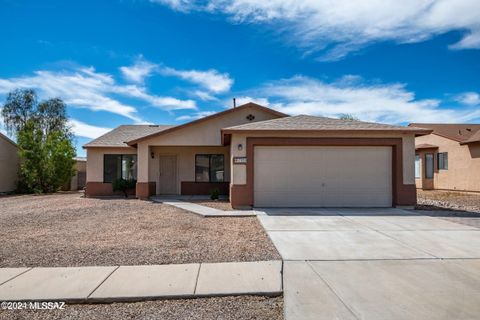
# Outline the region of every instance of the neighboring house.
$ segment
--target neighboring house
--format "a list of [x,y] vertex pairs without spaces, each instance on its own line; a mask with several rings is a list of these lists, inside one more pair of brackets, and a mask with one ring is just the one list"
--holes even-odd
[[4,193],[11,192],[15,190],[17,186],[19,164],[18,149],[16,143],[11,140],[6,136],[0,133],[0,193]]
[[76,191],[77,190],[81,190],[85,187],[86,183],[86,157],[76,157],[74,158],[75,162],[75,167],[74,165],[75,174],[63,189],[66,190]]
[[415,128],[302,115],[289,116],[253,103],[249,103],[178,126],[142,125],[121,126],[85,145],[87,152],[87,196],[112,195],[112,181],[119,178],[137,178],[136,194],[139,199],[148,199],[150,195],[163,194],[184,195],[207,194],[214,188],[218,188],[223,194],[228,194],[233,207],[237,208],[269,206],[307,207],[312,206],[343,207],[361,206],[384,207],[416,204],[416,192],[414,175],[415,135],[429,134],[430,130]]
[[416,138],[416,155],[415,166],[416,182],[417,188],[421,188],[425,190],[434,189],[469,191],[480,191],[480,124],[439,124],[413,123],[409,126],[424,128],[434,130],[431,134],[422,136]]

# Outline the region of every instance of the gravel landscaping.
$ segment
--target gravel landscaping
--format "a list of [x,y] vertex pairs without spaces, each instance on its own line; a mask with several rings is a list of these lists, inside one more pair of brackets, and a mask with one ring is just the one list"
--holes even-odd
[[454,222],[480,228],[480,193],[470,193],[450,191],[430,190],[426,191],[422,190],[417,190],[417,213],[437,217]]
[[44,266],[132,265],[153,264],[277,260],[282,259],[255,217],[206,219],[171,206],[133,199],[116,198],[112,199],[103,199],[83,198],[80,193],[65,193],[61,194],[35,196],[31,195],[0,197],[0,267]]
[[252,296],[242,296],[240,297],[230,297],[175,300],[151,301],[146,302],[82,305],[66,305],[65,310],[49,310],[31,311],[27,310],[5,311],[0,311],[0,319],[102,319],[152,319],[205,320],[209,319],[236,320],[251,319],[268,320],[283,319],[283,297],[272,298]]

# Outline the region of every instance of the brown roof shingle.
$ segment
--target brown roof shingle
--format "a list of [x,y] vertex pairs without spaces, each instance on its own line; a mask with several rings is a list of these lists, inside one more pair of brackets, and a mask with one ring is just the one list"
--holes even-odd
[[163,131],[173,127],[172,125],[122,125],[91,141],[83,146],[84,148],[95,147],[129,147],[125,142],[137,139],[145,136]]
[[259,130],[264,131],[275,130],[293,130],[298,131],[307,130],[329,130],[345,130],[350,131],[355,130],[402,131],[415,131],[428,133],[428,130],[411,127],[397,126],[393,125],[367,122],[352,120],[345,120],[323,117],[304,115],[299,115],[288,117],[251,123],[225,128],[223,129],[226,131],[238,131]]
[[477,136],[477,134],[480,130],[480,124],[441,124],[419,123],[412,123],[408,126],[412,126],[421,128],[432,129],[433,131],[432,133],[458,142],[465,143],[475,136],[478,139],[480,139],[480,135]]

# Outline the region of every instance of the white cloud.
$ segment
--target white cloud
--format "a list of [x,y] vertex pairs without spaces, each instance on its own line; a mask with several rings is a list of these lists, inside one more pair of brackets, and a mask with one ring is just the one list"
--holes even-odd
[[460,94],[455,97],[455,100],[461,103],[469,106],[473,106],[480,105],[480,94],[479,94],[475,92],[466,92],[461,94]]
[[190,121],[209,116],[217,112],[213,111],[201,111],[199,112],[198,112],[186,115],[180,116],[175,119],[177,121]]
[[136,83],[143,83],[145,78],[151,75],[155,71],[158,66],[157,65],[145,60],[141,55],[135,62],[132,66],[123,66],[119,68],[122,73],[124,78],[129,81]]
[[80,108],[86,108],[93,111],[104,111],[120,115],[131,119],[138,123],[143,121],[137,112],[137,109],[132,105],[122,102],[118,96],[125,98],[135,98],[142,101],[165,110],[190,109],[196,109],[195,101],[189,100],[181,100],[171,97],[158,96],[149,94],[143,86],[133,85],[119,85],[110,74],[96,72],[94,68],[87,68],[81,67],[73,70],[55,71],[37,71],[31,76],[18,77],[18,78],[0,79],[0,95],[18,88],[31,88],[36,89],[41,99],[56,97],[61,97],[68,105]]
[[198,70],[178,70],[173,68],[167,67],[163,67],[160,71],[163,75],[174,76],[182,79],[196,84],[204,88],[213,93],[220,93],[224,92],[229,91],[234,81],[230,77],[228,73],[221,73],[216,70],[212,69],[204,71]]
[[267,83],[260,88],[249,92],[254,96],[263,97],[267,97],[270,102],[269,106],[288,114],[306,114],[333,117],[337,117],[343,114],[350,114],[362,120],[389,123],[424,122],[466,122],[480,119],[480,110],[476,108],[452,109],[440,108],[441,101],[433,99],[416,99],[414,93],[406,89],[405,85],[396,83],[392,84],[370,83],[357,76],[348,76],[330,83],[303,76],[296,76],[291,78]]
[[361,0],[357,1],[345,0],[275,0],[263,1],[239,0],[150,0],[170,7],[175,10],[186,12],[195,10],[226,14],[235,23],[258,23],[268,25],[282,33],[287,33],[289,42],[305,49],[309,52],[324,51],[321,60],[336,60],[371,43],[382,41],[392,41],[403,43],[424,41],[434,36],[454,30],[463,31],[461,40],[451,45],[450,49],[480,49],[480,0]]
[[[236,97],[236,105],[238,106],[251,102],[264,106],[266,106],[270,105],[270,103],[267,98],[262,98],[247,96],[239,96],[241,97]],[[231,105],[232,103],[232,101],[228,101],[227,105]]]
[[73,132],[76,136],[94,139],[108,132],[108,131],[112,130],[111,128],[99,127],[90,125],[75,119],[71,119],[69,120],[69,124],[71,127]]

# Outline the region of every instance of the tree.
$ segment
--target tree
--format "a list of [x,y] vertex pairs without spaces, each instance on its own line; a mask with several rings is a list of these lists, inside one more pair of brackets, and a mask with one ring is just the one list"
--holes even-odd
[[344,120],[358,121],[360,120],[351,114],[341,114],[339,118],[339,119]]
[[19,191],[24,192],[54,192],[60,189],[73,175],[75,150],[72,142],[73,136],[68,125],[68,118],[66,114],[66,106],[62,100],[58,98],[48,100],[37,103],[37,98],[34,90],[16,90],[8,94],[6,102],[2,110],[2,114],[7,131],[16,135],[20,158]]

